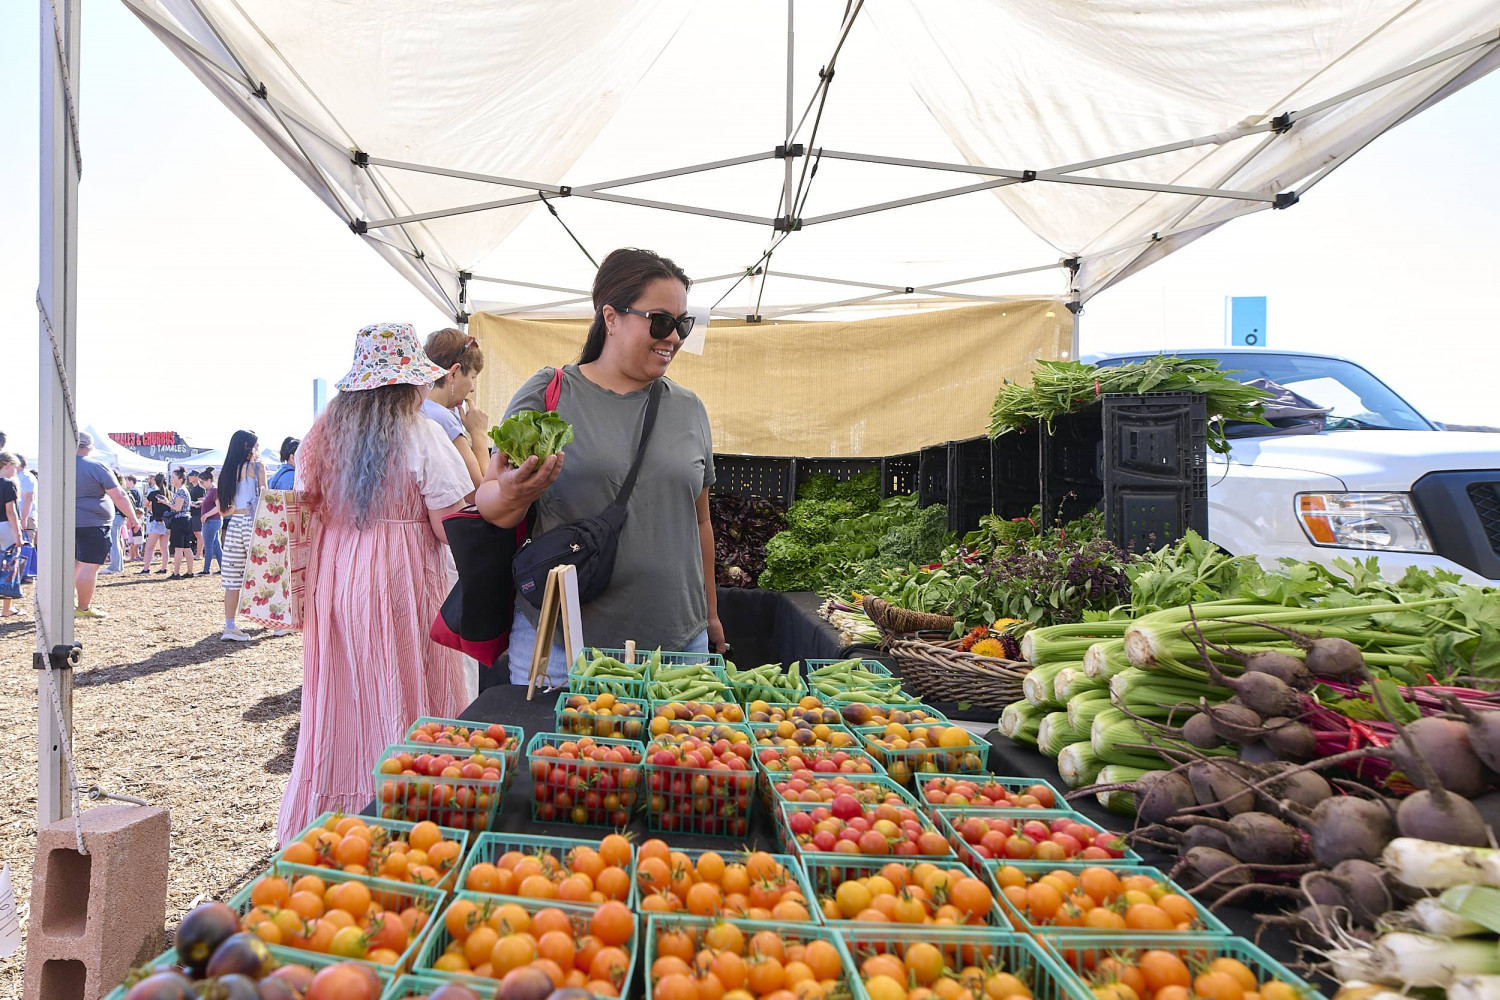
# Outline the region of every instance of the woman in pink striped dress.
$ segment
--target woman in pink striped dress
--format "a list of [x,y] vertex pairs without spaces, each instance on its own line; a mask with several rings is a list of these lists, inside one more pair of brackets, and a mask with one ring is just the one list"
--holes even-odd
[[304,669],[300,727],[294,765],[279,817],[278,838],[284,844],[324,810],[359,811],[374,798],[373,768],[384,747],[399,740],[417,716],[455,717],[465,706],[461,655],[429,641],[429,628],[446,595],[443,516],[462,507],[474,488],[463,462],[436,424],[421,415],[425,387],[445,373],[426,358],[409,324],[380,324],[360,331],[353,368],[338,385],[339,393],[300,445],[296,485],[313,512],[304,609]]

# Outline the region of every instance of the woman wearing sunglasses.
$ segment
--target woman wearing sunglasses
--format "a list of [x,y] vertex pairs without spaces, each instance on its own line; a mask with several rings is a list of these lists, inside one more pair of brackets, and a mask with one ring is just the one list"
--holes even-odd
[[[476,504],[487,519],[503,528],[518,525],[535,502],[534,536],[574,520],[596,516],[613,502],[636,454],[651,386],[661,383],[659,408],[621,532],[609,589],[582,608],[584,645],[615,649],[632,638],[644,649],[704,652],[723,649],[725,635],[718,619],[708,492],[715,480],[711,434],[705,407],[694,393],[663,377],[694,324],[686,308],[690,278],[672,261],[647,250],[620,249],[607,256],[593,284],[594,317],[579,362],[563,367],[557,412],[574,427],[575,441],[542,463],[530,457],[517,469],[497,455],[476,495]],[[526,684],[536,636],[537,607],[518,598],[509,640],[511,682]],[[545,367],[524,384],[507,406],[506,418],[521,410],[545,410],[546,392],[556,370]],[[562,645],[554,638],[546,676],[553,685],[565,681],[567,665]]]

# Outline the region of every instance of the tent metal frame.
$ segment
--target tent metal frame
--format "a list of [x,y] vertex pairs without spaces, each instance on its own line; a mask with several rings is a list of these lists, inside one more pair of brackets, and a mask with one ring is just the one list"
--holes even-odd
[[[1174,228],[1209,198],[1245,204],[1228,218],[1293,204],[1348,156],[1343,156],[1306,181],[1300,191],[1246,191],[1219,185],[1206,187],[1085,175],[1084,171],[1261,134],[1266,137],[1224,174],[1225,180],[1237,174],[1281,134],[1344,103],[1439,64],[1473,52],[1473,62],[1500,41],[1500,28],[1484,32],[1435,54],[1306,107],[1282,113],[1257,124],[1236,126],[1221,132],[1054,167],[1036,169],[915,159],[880,153],[805,147],[796,140],[830,85],[833,65],[863,4],[861,0],[847,13],[837,42],[800,119],[795,122],[795,0],[787,0],[785,140],[774,149],[580,185],[567,185],[467,171],[375,155],[356,144],[332,138],[277,100],[251,73],[197,0],[188,0],[234,65],[228,65],[178,27],[163,20],[141,0],[122,0],[131,10],[200,61],[260,100],[323,190],[325,200],[337,205],[351,229],[362,237],[419,264],[457,322],[466,322],[470,284],[483,283],[572,293],[580,297],[500,308],[498,314],[542,313],[587,302],[587,292],[509,276],[478,275],[451,261],[435,262],[406,229],[428,221],[537,203],[546,197],[584,199],[765,227],[780,237],[813,226],[1026,183],[1063,184],[1187,196],[1193,199],[1168,227],[1142,242],[1083,253],[1052,263],[981,277],[901,287],[840,278],[806,278],[853,288],[880,288],[892,295],[935,294],[942,303],[1006,301],[1008,296],[941,291],[955,285],[1064,267],[1076,276],[1079,265],[1134,247],[1147,247],[1169,236],[1224,222]],[[501,198],[417,212],[390,211],[379,218],[362,218],[298,137],[298,130],[349,156],[350,162],[364,171],[387,210],[395,203],[376,171],[409,171],[449,177],[525,192]],[[797,217],[795,207],[807,189],[807,158],[825,158],[983,177],[982,181],[806,217]],[[727,209],[618,193],[619,188],[725,169],[769,159],[784,160],[779,217],[748,214]],[[872,300],[867,296],[775,310],[778,316],[817,312]],[[760,268],[769,257],[769,249],[760,262],[733,277],[806,277]],[[1465,67],[1461,67],[1395,120],[1404,120]],[[1081,307],[1079,288],[1070,286],[1063,298],[1076,313]],[[437,274],[438,270],[459,284],[457,302]],[[398,230],[406,245],[378,236],[384,230]],[[794,182],[797,159],[804,159],[803,179]],[[436,236],[425,233],[432,247],[447,256]]]

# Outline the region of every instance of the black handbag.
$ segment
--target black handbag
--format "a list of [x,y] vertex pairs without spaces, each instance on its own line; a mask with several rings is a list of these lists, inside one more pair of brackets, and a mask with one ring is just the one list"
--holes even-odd
[[660,399],[661,385],[659,381],[652,385],[646,406],[640,441],[629,472],[614,501],[599,515],[569,522],[527,540],[513,559],[512,573],[518,593],[540,609],[548,575],[555,566],[570,564],[576,568],[580,604],[587,604],[606,590],[612,577],[620,532],[626,519],[626,510],[654,424]]

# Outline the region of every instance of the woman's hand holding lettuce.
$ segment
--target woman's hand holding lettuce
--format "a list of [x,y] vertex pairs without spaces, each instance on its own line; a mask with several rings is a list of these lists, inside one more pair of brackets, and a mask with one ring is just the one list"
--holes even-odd
[[489,430],[489,437],[499,451],[507,455],[512,466],[519,468],[530,456],[542,460],[557,453],[574,440],[574,431],[571,425],[555,412],[523,410],[511,416],[500,425]]

